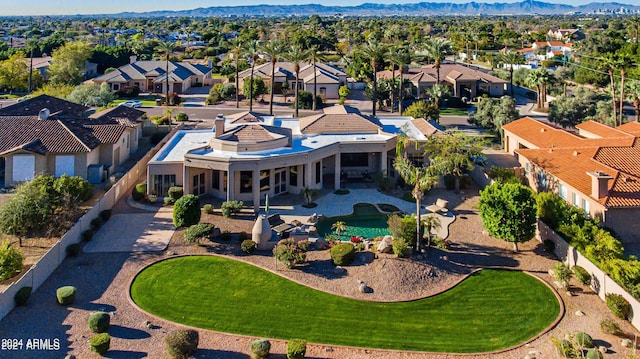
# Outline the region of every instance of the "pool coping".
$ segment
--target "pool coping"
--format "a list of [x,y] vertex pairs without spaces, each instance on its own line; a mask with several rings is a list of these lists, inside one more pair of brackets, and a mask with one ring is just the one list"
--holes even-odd
[[[313,286],[310,286],[302,282],[285,276],[275,271],[242,259],[214,253],[208,253],[206,254],[193,254],[173,255],[162,258],[146,264],[133,276],[128,285],[127,299],[134,308],[144,314],[156,319],[172,323],[179,326],[201,330],[205,330],[209,332],[226,335],[230,335],[248,339],[259,338],[265,338],[248,335],[225,332],[195,327],[172,321],[152,314],[138,306],[133,300],[131,294],[132,285],[138,275],[151,266],[166,260],[184,257],[199,257],[212,256],[229,259],[248,264],[309,288],[346,298],[368,302],[388,303],[409,302],[429,298],[441,294],[454,288],[460,284],[470,276],[484,269],[491,269],[517,271],[524,273],[536,279],[548,287],[555,296],[559,304],[559,313],[556,319],[543,330],[533,337],[521,343],[502,349],[486,352],[463,353],[447,352],[438,352],[362,347],[321,343],[308,342],[308,345],[324,347],[334,347],[355,350],[367,350],[403,354],[422,354],[447,355],[465,357],[473,357],[479,355],[489,355],[505,353],[522,347],[534,341],[547,333],[557,326],[559,322],[563,319],[566,313],[565,303],[557,291],[556,288],[542,278],[530,272],[502,266],[482,267],[473,269],[472,271],[462,276],[461,279],[449,287],[430,295],[422,297],[399,301],[378,301],[356,298],[339,294],[331,293]],[[286,343],[291,340],[287,340],[276,338],[269,338],[270,341]]]

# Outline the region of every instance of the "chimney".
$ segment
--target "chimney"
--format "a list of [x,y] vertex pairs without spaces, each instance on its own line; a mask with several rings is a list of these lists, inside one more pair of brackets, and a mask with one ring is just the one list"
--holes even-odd
[[130,59],[130,64],[135,63],[137,60],[137,56],[135,55],[131,55],[129,59]]
[[613,177],[601,171],[596,171],[592,172],[586,172],[592,178],[591,185],[591,196],[596,199],[600,199],[608,195],[608,181],[614,178]]
[[43,109],[39,111],[38,118],[40,120],[46,120],[49,118],[50,114],[50,112],[48,108],[43,108]]
[[210,56],[207,60],[207,65],[209,68],[213,68],[213,64],[212,59]]
[[214,123],[215,125],[215,138],[219,138],[220,137],[224,134],[225,128],[225,119],[223,114],[218,114],[216,118]]

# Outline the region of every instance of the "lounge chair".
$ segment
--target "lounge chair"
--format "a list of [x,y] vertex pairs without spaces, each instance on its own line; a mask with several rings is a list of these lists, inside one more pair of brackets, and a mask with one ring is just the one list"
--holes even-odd
[[292,224],[287,223],[283,220],[281,218],[279,214],[274,214],[267,217],[270,226],[273,231],[277,233],[280,237],[283,237],[283,234],[289,230],[294,227]]
[[447,207],[449,203],[448,201],[440,198],[438,198],[434,204],[427,206],[426,207],[426,211],[427,210],[434,213],[445,213],[449,212]]

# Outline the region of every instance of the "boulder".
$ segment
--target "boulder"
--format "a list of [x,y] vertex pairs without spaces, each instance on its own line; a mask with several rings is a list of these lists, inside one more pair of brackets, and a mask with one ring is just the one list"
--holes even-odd
[[378,252],[385,253],[392,253],[393,249],[392,250],[393,237],[389,235],[387,235],[378,243],[377,248],[376,248]]
[[608,349],[604,346],[599,346],[598,349],[598,351],[602,353],[602,354],[606,354],[608,351]]
[[633,343],[630,339],[626,338],[621,340],[621,345],[626,348],[631,348],[633,344]]
[[358,286],[358,291],[361,293],[367,293],[367,285],[363,282],[361,282]]
[[585,316],[585,313],[579,310],[575,312],[575,315],[578,316]]

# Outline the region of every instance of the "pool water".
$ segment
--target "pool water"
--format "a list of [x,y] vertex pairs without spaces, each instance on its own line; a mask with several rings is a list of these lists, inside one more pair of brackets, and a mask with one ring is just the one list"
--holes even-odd
[[[353,206],[353,213],[346,216],[340,216],[330,217],[320,220],[316,226],[319,235],[323,237],[330,234],[335,234],[334,230],[331,228],[333,224],[339,221],[346,222],[347,230],[340,233],[341,240],[348,240],[353,236],[362,236],[366,238],[373,238],[379,236],[390,235],[387,224],[388,214],[382,213],[373,205],[365,203],[358,203]],[[397,212],[400,210],[396,207],[391,205],[385,205],[383,210],[390,212]]]

